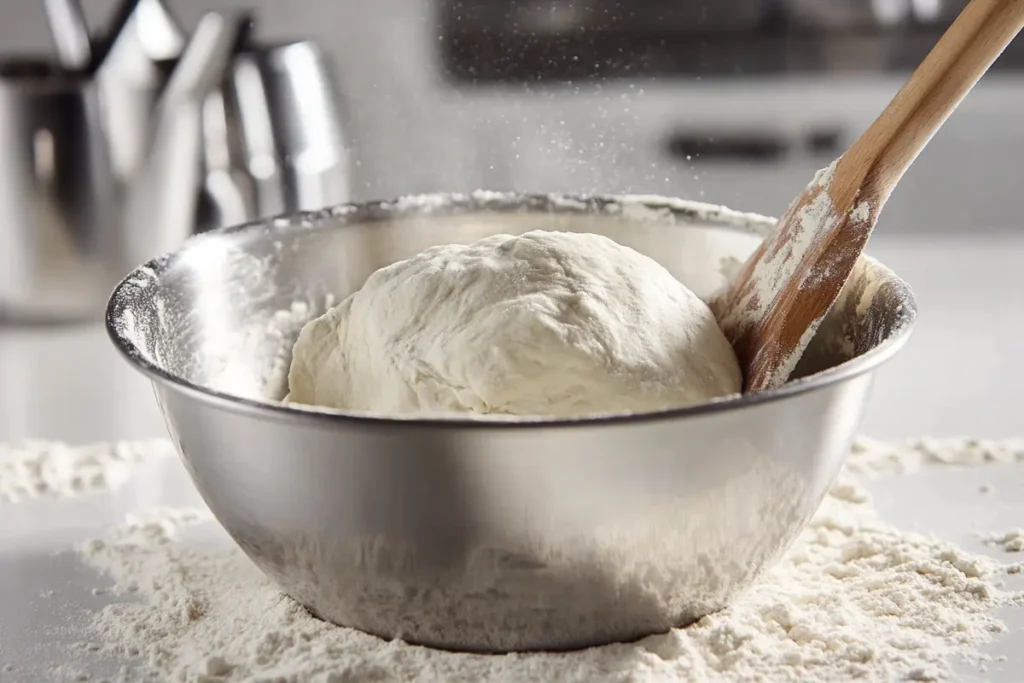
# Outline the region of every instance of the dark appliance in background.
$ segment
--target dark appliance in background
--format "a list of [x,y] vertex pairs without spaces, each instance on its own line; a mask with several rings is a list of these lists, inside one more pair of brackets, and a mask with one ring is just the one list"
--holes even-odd
[[[906,72],[916,66],[967,2],[963,0],[441,0],[442,57],[445,70],[452,79],[471,83],[561,81],[597,78],[630,78],[688,76],[714,77],[865,72]],[[1024,46],[1016,46],[995,66],[996,70],[1024,66]]]
[[[491,130],[482,133],[490,185],[524,190],[650,192],[724,203],[743,209],[778,214],[816,170],[840,153],[873,119],[966,4],[966,0],[438,0],[438,57],[447,85],[480,109]],[[1024,155],[1024,129],[1014,122],[1024,101],[1024,40],[1013,43],[902,183],[882,221],[910,231],[1016,227],[1015,200],[1024,185],[1016,180],[1017,159]]]

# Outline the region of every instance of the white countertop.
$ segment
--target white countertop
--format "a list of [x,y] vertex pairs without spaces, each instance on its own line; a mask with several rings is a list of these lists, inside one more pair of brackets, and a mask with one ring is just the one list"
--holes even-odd
[[[921,310],[918,327],[906,349],[880,371],[862,431],[880,438],[958,435],[993,437],[1023,436],[1024,368],[1017,358],[1024,333],[1024,287],[1020,284],[1024,250],[1024,236],[1006,234],[974,240],[963,234],[931,239],[877,236],[868,250],[906,279],[916,292]],[[178,461],[169,460],[145,465],[134,482],[118,492],[71,501],[32,501],[9,506],[0,521],[0,661],[14,661],[23,673],[61,654],[50,626],[66,618],[68,604],[92,609],[104,601],[89,592],[100,580],[70,561],[55,561],[52,554],[100,526],[117,520],[140,506],[194,504],[197,500]],[[116,355],[100,326],[0,329],[0,443],[30,436],[80,443],[96,440],[137,439],[164,435],[162,421],[148,383]],[[939,470],[872,483],[878,506],[889,521],[945,536],[977,552],[998,553],[981,545],[975,532],[1024,526],[1024,466],[1004,466],[960,472]],[[1005,614],[1010,630],[984,651],[1009,658],[983,674],[967,666],[961,680],[1019,681],[1024,662],[1024,609]],[[64,608],[38,597],[47,587],[59,589],[65,597]],[[998,481],[995,496],[978,496],[979,485]],[[0,672],[0,680],[47,680],[38,676],[21,678]]]

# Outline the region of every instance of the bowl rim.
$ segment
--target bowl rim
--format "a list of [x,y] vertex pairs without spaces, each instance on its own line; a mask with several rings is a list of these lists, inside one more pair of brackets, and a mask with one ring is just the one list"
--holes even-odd
[[718,205],[653,195],[601,194],[549,194],[479,191],[471,193],[437,193],[405,196],[398,199],[343,203],[315,211],[300,211],[219,228],[193,236],[177,249],[140,265],[121,279],[111,294],[105,310],[105,330],[120,355],[151,380],[187,396],[238,413],[253,415],[277,422],[298,420],[324,426],[344,424],[368,427],[469,428],[477,430],[538,429],[573,426],[586,427],[671,420],[745,409],[818,390],[872,371],[895,355],[911,336],[917,317],[916,297],[903,280],[886,267],[892,278],[903,285],[905,298],[902,324],[882,342],[855,358],[769,390],[718,398],[706,403],[646,412],[585,415],[577,417],[517,416],[466,417],[459,414],[409,415],[387,415],[246,398],[198,384],[172,373],[146,358],[119,322],[128,286],[137,286],[140,277],[157,280],[182,250],[202,241],[236,233],[261,231],[318,230],[330,219],[335,229],[416,215],[446,216],[478,212],[499,213],[571,213],[622,217],[626,206],[650,213],[635,218],[639,221],[664,222],[667,228],[680,222],[733,230],[737,232],[763,236],[775,226],[776,219],[758,214],[741,212]]

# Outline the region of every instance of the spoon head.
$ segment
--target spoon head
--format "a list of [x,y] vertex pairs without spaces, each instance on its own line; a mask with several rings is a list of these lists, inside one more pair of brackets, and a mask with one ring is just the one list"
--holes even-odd
[[819,171],[803,193],[794,200],[780,220],[775,231],[764,241],[725,290],[712,301],[712,308],[738,359],[744,375],[744,392],[774,388],[786,382],[821,322],[842,290],[874,227],[880,203],[860,196],[836,202],[832,181],[839,159],[828,167]]

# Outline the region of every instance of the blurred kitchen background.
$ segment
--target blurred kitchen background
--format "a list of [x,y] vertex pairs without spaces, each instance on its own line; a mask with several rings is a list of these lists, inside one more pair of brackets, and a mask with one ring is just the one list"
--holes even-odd
[[[966,2],[959,0],[342,0],[167,0],[167,5],[188,31],[205,9],[255,8],[260,41],[314,38],[331,58],[344,108],[344,133],[351,150],[349,192],[354,199],[381,198],[400,194],[482,188],[548,191],[596,191],[657,193],[700,199],[776,215],[819,166],[827,164],[868,125]],[[1017,42],[976,89],[909,173],[884,213],[882,228],[888,231],[1015,230],[1022,182],[1017,169],[1024,150],[1024,127],[1019,124],[1024,98],[1024,44]],[[5,0],[0,6],[0,45],[5,52],[52,50],[43,0]],[[82,0],[92,31],[102,33],[116,0]]]
[[[476,189],[667,194],[777,215],[797,192],[866,128],[964,5],[963,0],[163,0],[187,35],[206,10],[256,9],[255,36],[258,43],[313,38],[327,56],[337,91],[339,140],[345,156],[341,182],[317,183],[305,203],[394,197],[402,194]],[[1017,40],[961,106],[906,176],[886,208],[868,250],[910,282],[918,297],[922,317],[906,352],[883,370],[865,420],[865,432],[885,438],[926,434],[1019,435],[1024,373],[1018,357],[1024,322],[1019,268],[1024,256],[1021,210],[1024,148],[1024,40]],[[80,441],[162,435],[163,427],[147,386],[110,349],[99,324],[81,328],[0,327],[0,440],[34,436]],[[54,54],[43,0],[1,0],[0,53]],[[117,1],[82,0],[93,35],[103,35]],[[11,276],[22,261],[0,252],[0,284],[36,286]],[[316,109],[318,88],[299,78],[294,92],[309,110]],[[315,160],[329,145],[312,125],[302,142]]]

